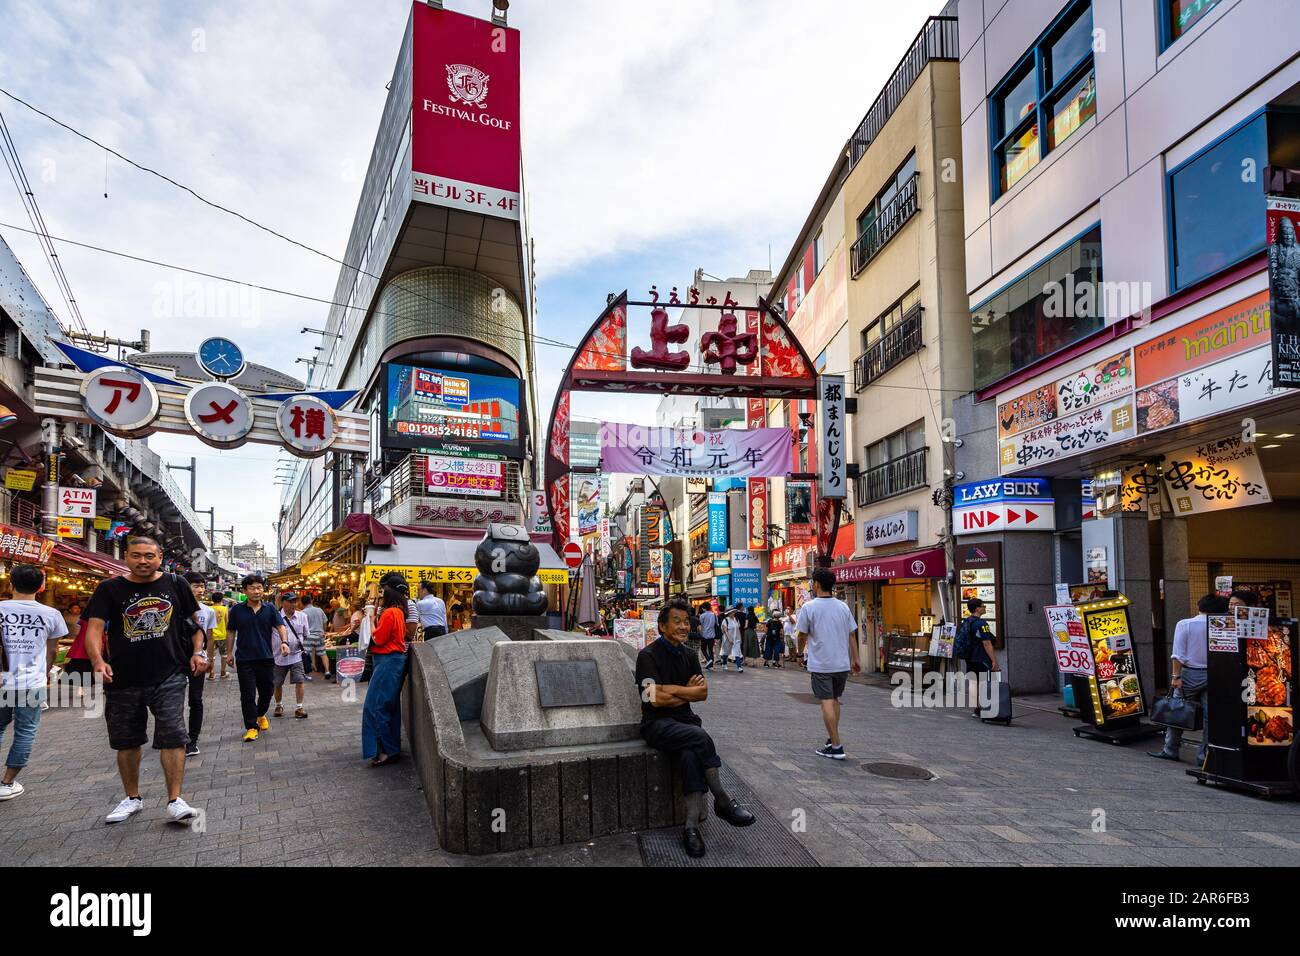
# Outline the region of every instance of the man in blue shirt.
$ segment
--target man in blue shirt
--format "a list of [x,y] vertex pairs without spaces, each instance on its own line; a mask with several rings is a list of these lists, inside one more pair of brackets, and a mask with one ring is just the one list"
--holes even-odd
[[426,580],[421,580],[419,587],[420,599],[416,602],[425,641],[447,634],[447,616],[445,602],[434,594],[434,585]]
[[234,662],[240,689],[242,714],[246,729],[243,742],[257,741],[260,732],[270,729],[266,716],[273,692],[275,653],[289,654],[285,621],[273,605],[262,602],[265,595],[265,581],[260,575],[248,575],[240,582],[248,601],[230,608],[227,624],[227,663]]

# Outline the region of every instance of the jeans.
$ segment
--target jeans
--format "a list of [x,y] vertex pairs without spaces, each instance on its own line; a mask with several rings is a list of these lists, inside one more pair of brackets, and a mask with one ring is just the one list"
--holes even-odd
[[235,661],[240,691],[242,716],[246,729],[256,729],[258,718],[265,717],[272,698],[274,671],[274,660],[270,658],[259,660]]
[[711,664],[714,662],[714,649],[715,639],[711,638],[701,638],[701,649],[706,663]]
[[[1182,687],[1174,691],[1174,696],[1201,703],[1203,719],[1202,741],[1198,749],[1196,759],[1198,764],[1204,763],[1209,732],[1208,695],[1206,693],[1208,682],[1206,669],[1183,666],[1181,670]],[[1183,729],[1170,726],[1166,730],[1163,752],[1176,758],[1179,754]]]
[[188,703],[189,707],[188,730],[190,744],[197,744],[202,726],[204,713],[203,704],[203,694],[207,673],[189,676]]
[[784,639],[781,637],[768,637],[765,642],[764,655],[764,660],[776,663],[779,663],[781,659],[781,654],[784,648]]
[[363,757],[370,759],[377,757],[380,751],[389,756],[400,754],[401,724],[401,688],[408,655],[400,653],[373,654],[373,670],[364,704],[362,718],[362,741]]
[[721,767],[721,762],[710,735],[697,725],[669,718],[659,718],[641,726],[641,735],[651,747],[675,755],[680,773],[683,794],[703,793],[709,790],[705,774],[706,769]]
[[35,688],[27,691],[6,690],[0,700],[0,743],[10,722],[14,722],[14,733],[5,766],[19,770],[27,765],[41,718],[41,705],[46,699],[46,688]]

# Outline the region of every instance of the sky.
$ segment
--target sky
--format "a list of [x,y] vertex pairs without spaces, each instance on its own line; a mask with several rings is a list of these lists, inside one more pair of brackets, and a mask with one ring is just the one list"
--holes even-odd
[[[687,286],[696,267],[723,278],[783,263],[836,157],[927,16],[939,12],[940,0],[654,0],[513,0],[508,17],[522,39],[524,165],[537,263],[538,330],[575,346],[613,291]],[[342,258],[410,5],[408,0],[184,3],[0,0],[0,87],[139,163],[287,236]],[[338,278],[335,264],[203,204],[171,184],[130,167],[0,94],[0,106],[51,235],[174,265],[329,300]],[[208,335],[230,334],[253,360],[303,377],[318,336],[301,335],[303,326],[323,327],[329,307],[58,243],[59,258],[90,331],[133,339],[148,327],[154,350],[191,350]],[[221,453],[190,437],[155,435],[149,444],[170,463],[198,459],[198,507],[215,507],[217,528],[235,527],[237,539],[274,543],[280,489],[273,486],[278,450],[259,444]],[[0,172],[0,232],[65,325],[70,315],[33,236],[13,184]],[[538,386],[544,423],[569,351],[538,346]],[[623,400],[616,413],[649,424],[653,401]],[[491,0],[447,0],[447,8],[487,18]],[[583,398],[574,415],[611,418],[606,399]]]

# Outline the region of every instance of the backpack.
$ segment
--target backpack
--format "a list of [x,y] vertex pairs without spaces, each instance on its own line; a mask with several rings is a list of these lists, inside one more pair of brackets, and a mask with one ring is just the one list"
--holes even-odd
[[977,656],[976,652],[981,643],[978,633],[978,626],[982,621],[978,618],[972,616],[963,620],[959,626],[955,637],[953,655],[955,659],[970,661]]

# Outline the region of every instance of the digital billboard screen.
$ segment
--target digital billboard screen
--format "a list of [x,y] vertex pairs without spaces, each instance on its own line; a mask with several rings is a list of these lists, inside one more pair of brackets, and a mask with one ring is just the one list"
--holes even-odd
[[386,368],[386,395],[383,445],[390,448],[487,453],[516,458],[522,458],[523,446],[520,418],[522,383],[517,378],[429,367],[389,364]]

